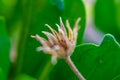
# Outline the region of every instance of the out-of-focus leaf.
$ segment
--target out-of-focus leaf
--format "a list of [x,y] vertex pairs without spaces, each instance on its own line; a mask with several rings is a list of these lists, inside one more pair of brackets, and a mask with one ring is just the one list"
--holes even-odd
[[12,9],[13,10],[15,5],[16,5],[17,0],[9,0],[11,1],[7,0],[0,0],[0,15],[7,17],[10,17],[12,13]]
[[120,80],[120,75],[116,75],[118,76],[116,76],[111,80]]
[[15,80],[38,80],[36,79],[35,79],[30,76],[25,74],[22,74],[18,76],[17,77]]
[[120,1],[118,0],[115,1],[116,12],[116,16],[117,20],[116,20],[119,27],[119,31],[120,29]]
[[4,80],[4,79],[3,76],[4,78],[4,73],[2,72],[2,68],[0,68],[0,80]]
[[[10,16],[6,17],[7,19],[7,29],[9,33],[9,36],[12,37],[13,37],[14,33],[15,35],[17,31],[18,33],[21,29],[22,25],[22,16],[23,18],[22,9],[23,9],[22,5],[23,5],[21,0],[13,0],[13,1],[15,4],[13,8],[12,13],[11,12]],[[9,13],[8,11],[7,13]]]
[[[18,55],[17,64],[16,73],[20,73],[23,72],[30,75],[37,77],[43,74],[41,73],[45,73],[41,71],[45,71],[46,67],[44,66],[48,65],[50,58],[51,57],[47,55],[42,52],[36,52],[36,46],[37,48],[40,44],[30,37],[32,35],[39,34],[39,35],[44,37],[44,35],[40,32],[43,31],[48,31],[48,28],[43,24],[47,24],[46,23],[50,25],[54,28],[57,29],[57,28],[55,25],[55,23],[59,23],[59,19],[60,15],[63,19],[64,24],[65,22],[66,21],[64,20],[69,19],[72,26],[73,28],[73,25],[78,17],[81,17],[81,23],[80,21],[81,28],[79,32],[78,43],[81,43],[82,41],[83,36],[85,27],[85,11],[84,6],[82,2],[82,0],[63,0],[35,0],[37,1],[29,0],[28,0],[21,1],[22,5],[23,3],[25,4],[21,6],[23,7],[22,13],[23,17],[22,16],[23,25],[21,34],[21,38],[19,43],[18,52],[19,53]],[[48,74],[52,67],[50,67],[44,76],[47,77]]]
[[0,15],[5,17],[6,21],[7,30],[10,37],[13,37],[14,34],[17,34],[15,33],[21,30],[19,29],[18,31],[18,28],[22,27],[20,26],[22,25],[18,26],[15,25],[19,25],[20,21],[21,23],[22,11],[21,12],[22,8],[21,6],[22,6],[21,0],[0,0]]
[[9,52],[10,48],[10,42],[6,31],[6,27],[4,17],[1,17],[0,15],[0,79],[3,80],[8,80],[8,77],[10,65],[10,56]]
[[96,27],[105,32],[105,33],[109,33],[113,34],[116,38],[120,40],[120,35],[119,37],[120,31],[120,1],[118,0],[97,0],[95,6],[95,23]]
[[[119,63],[120,59],[120,45],[118,44],[113,36],[109,34],[106,34],[100,46],[93,44],[85,44],[78,46],[72,56],[73,61],[79,70],[83,75],[86,79],[87,80],[114,80],[116,78],[118,80],[119,76],[118,76],[120,73],[120,61]],[[68,65],[63,61],[58,62],[60,63],[64,63],[64,66],[63,64],[59,65],[56,65],[52,71],[51,75],[49,76],[51,76],[51,80],[78,80],[77,78],[70,69],[69,66],[65,67],[65,65]]]

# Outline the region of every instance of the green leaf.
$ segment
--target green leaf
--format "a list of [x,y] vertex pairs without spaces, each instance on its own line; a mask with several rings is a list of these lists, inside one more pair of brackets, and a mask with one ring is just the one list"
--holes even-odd
[[97,0],[95,6],[95,23],[96,27],[100,29],[101,30],[106,33],[110,33],[114,35],[114,36],[120,40],[119,34],[120,32],[120,1],[118,0]]
[[[64,20],[69,19],[72,27],[78,17],[81,17],[81,23],[80,21],[81,28],[79,32],[78,44],[82,42],[85,26],[85,9],[82,0],[64,0],[64,2],[61,1],[63,0],[35,0],[37,1],[29,0],[25,0],[23,5],[22,1],[21,1],[23,9],[22,12],[24,16],[22,18],[23,25],[22,28],[21,36],[18,49],[18,57],[17,61],[16,74],[18,74],[22,72],[28,74],[32,76],[38,77],[43,79],[42,73],[46,73],[44,79],[48,75],[51,70],[52,67],[50,67],[47,69],[48,71],[47,73],[46,70],[46,65],[48,65],[50,60],[50,56],[47,55],[42,52],[36,52],[36,48],[41,45],[38,42],[30,37],[32,35],[38,34],[41,36],[46,37],[40,32],[43,31],[48,31],[48,28],[43,25],[46,24],[46,23],[50,25],[54,28],[57,29],[57,28],[55,25],[55,23],[59,23],[59,19],[60,15],[63,19],[64,24],[65,22],[66,21]],[[44,70],[45,72],[43,72]]]
[[21,21],[22,13],[21,0],[10,0],[12,1],[6,0],[0,0],[0,15],[5,17],[6,21],[6,22],[7,27],[6,25],[7,29],[8,32],[10,37],[13,39],[13,35],[17,33],[15,32],[19,32],[21,27]]
[[17,1],[15,0],[10,0],[12,1],[6,0],[0,0],[0,15],[7,17],[7,18],[11,16],[12,12],[12,10],[14,9],[14,5],[15,6]]
[[0,68],[0,80],[4,80],[4,74],[2,70],[2,68]]
[[[113,80],[117,78],[119,79],[120,70],[119,66],[120,68],[120,45],[118,44],[113,36],[109,34],[106,34],[102,42],[99,46],[94,44],[85,44],[78,46],[72,56],[72,59],[76,66],[86,79],[87,80]],[[51,80],[78,80],[78,79],[75,75],[70,69],[68,65],[63,61],[59,61],[59,62],[56,66],[52,71],[50,76],[51,78]]]
[[10,53],[9,55],[10,51],[9,53],[10,47],[10,41],[7,34],[6,29],[5,21],[4,17],[0,16],[0,79],[3,80],[8,80],[8,77],[10,65]]
[[18,76],[17,77],[15,80],[38,80],[36,79],[35,79],[30,76],[25,74],[22,74]]
[[116,76],[111,80],[120,80],[120,75],[116,75],[118,76]]
[[5,21],[4,17],[0,16],[0,27],[1,25],[0,29],[1,27],[0,32],[0,36],[7,37],[9,37],[7,35],[6,28]]

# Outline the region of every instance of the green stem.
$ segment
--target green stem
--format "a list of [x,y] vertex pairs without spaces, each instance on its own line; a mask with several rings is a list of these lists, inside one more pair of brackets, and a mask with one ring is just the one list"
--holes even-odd
[[38,79],[39,80],[46,80],[46,79],[53,67],[53,64],[52,66],[51,61],[48,61],[48,62],[42,71],[40,72],[43,72],[38,75],[40,75]]

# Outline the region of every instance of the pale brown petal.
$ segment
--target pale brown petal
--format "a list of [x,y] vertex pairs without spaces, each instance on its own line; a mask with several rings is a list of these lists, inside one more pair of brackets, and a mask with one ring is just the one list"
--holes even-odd
[[40,47],[42,46],[36,48],[38,49],[35,50],[39,51],[43,51],[48,54],[52,54],[52,55],[56,52],[50,47]]
[[56,54],[55,50],[50,47],[43,47],[43,51],[48,54],[55,55],[56,55]]
[[58,28],[60,39],[61,41],[63,39],[64,41],[66,37],[67,37],[64,32],[62,28],[61,30],[61,28],[57,23],[56,25]]
[[64,31],[64,35],[67,36],[67,34],[66,30],[62,21],[62,18],[60,16],[60,26],[63,31]]
[[51,28],[52,27],[47,24],[44,25],[46,26],[51,30],[54,35],[58,40],[59,41],[60,40],[60,36],[59,35],[55,30]]
[[66,26],[68,30],[68,37],[71,42],[73,39],[73,33],[68,20],[66,20]]
[[81,19],[82,18],[78,18],[76,21],[75,25],[73,26],[76,27],[78,26]]
[[49,41],[52,45],[59,43],[58,42],[55,36],[48,32],[44,31],[41,32],[43,33],[48,37]]
[[39,42],[40,40],[40,44],[41,42],[43,46],[50,46],[50,44],[47,40],[43,38],[38,35],[34,36],[30,36],[33,38],[37,39]]
[[78,18],[74,26],[73,33],[73,40],[76,41],[78,33],[78,31],[80,27],[79,28],[79,23],[81,19],[82,18]]

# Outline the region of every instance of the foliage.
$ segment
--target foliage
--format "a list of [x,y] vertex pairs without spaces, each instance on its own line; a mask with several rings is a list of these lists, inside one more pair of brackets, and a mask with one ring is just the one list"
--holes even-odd
[[[120,9],[119,2],[120,1],[116,0],[116,2],[113,0],[97,0],[94,10],[95,12],[95,24],[97,28],[106,33],[112,33],[110,34],[106,34],[103,39],[103,40],[100,45],[97,45],[93,43],[88,44],[84,43],[83,44],[86,21],[86,15],[85,6],[82,0],[10,0],[12,1],[6,0],[0,0],[0,80],[78,80],[78,79],[63,59],[59,59],[58,63],[56,65],[52,65],[50,60],[51,56],[43,53],[44,52],[38,52],[36,51],[36,47],[40,46],[41,44],[30,37],[32,35],[38,34],[43,37],[45,37],[46,36],[41,33],[41,31],[50,31],[43,25],[47,23],[55,29],[57,29],[56,25],[55,27],[55,23],[59,23],[59,17],[62,17],[64,24],[67,18],[68,19],[70,23],[70,24],[72,28],[77,18],[79,17],[81,18],[80,25],[80,29],[78,33],[78,37],[76,49],[71,57],[76,66],[83,75],[88,80],[119,80],[120,78],[120,68],[119,70],[120,65],[119,60],[120,62],[120,46],[118,42],[120,42],[120,35],[119,37],[120,29],[120,22],[119,24],[120,18]],[[16,58],[15,58],[13,62],[11,60],[11,54],[12,56],[11,49],[15,48],[14,54]]]
[[120,29],[120,1],[118,0],[97,0],[95,6],[94,13],[95,11],[95,17],[94,21],[95,19],[95,24],[97,28],[98,28],[106,33],[110,33],[114,35],[116,38],[120,40],[120,35],[119,37]]
[[[85,76],[86,80],[114,80],[114,78],[120,74],[120,68],[119,70],[120,64],[119,65],[120,57],[120,45],[118,44],[113,36],[109,34],[106,34],[103,40],[100,45],[90,44],[83,44],[77,47],[75,51],[72,56],[72,58],[75,64],[78,68],[83,74]],[[51,80],[77,80],[76,76],[73,73],[69,68],[69,66],[68,66],[63,62],[65,61],[61,61],[57,64],[59,65],[56,65],[52,71],[51,77],[52,76]],[[59,78],[59,79],[56,78],[60,77]],[[118,78],[117,80],[119,80]],[[58,77],[55,77],[56,76]]]
[[10,41],[7,34],[6,29],[5,21],[4,17],[0,16],[0,79],[3,80],[7,80],[8,79],[7,75],[8,76],[10,68],[10,57],[8,56],[10,56],[9,52],[10,48]]

